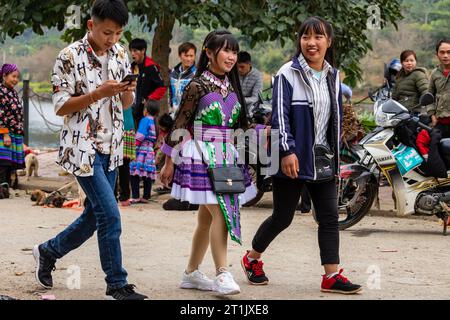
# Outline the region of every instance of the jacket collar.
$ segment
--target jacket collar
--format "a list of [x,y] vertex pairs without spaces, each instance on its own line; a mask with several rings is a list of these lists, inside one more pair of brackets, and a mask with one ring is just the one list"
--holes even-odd
[[195,64],[194,64],[186,70],[183,70],[182,63],[178,63],[174,68],[175,72],[178,74],[182,75],[194,73],[196,72],[196,68]]
[[[306,73],[311,72],[312,68],[309,66],[304,57],[301,53],[299,56],[294,56],[292,59],[292,68],[299,70],[303,70]],[[324,66],[323,71],[326,73],[332,72],[333,68],[325,59],[324,62]]]
[[136,68],[134,67],[139,66],[140,68],[145,67],[149,67],[154,65],[158,66],[158,70],[159,68],[159,67],[153,59],[147,56],[145,56],[143,62],[139,64],[133,61],[131,65],[132,68]]
[[444,66],[441,64],[440,63],[437,67],[437,68],[442,74],[443,75],[445,70]]

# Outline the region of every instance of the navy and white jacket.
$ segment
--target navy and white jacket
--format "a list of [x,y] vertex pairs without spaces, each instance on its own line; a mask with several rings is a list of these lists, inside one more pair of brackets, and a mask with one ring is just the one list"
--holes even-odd
[[[297,55],[279,70],[275,79],[272,100],[272,130],[279,130],[280,168],[276,176],[281,177],[286,177],[281,170],[281,159],[290,154],[295,153],[299,161],[299,179],[304,180],[316,180],[316,175],[314,161],[315,132],[313,107],[314,105],[313,93],[304,69],[301,66]],[[327,83],[330,96],[331,106],[329,123],[327,131],[327,141],[334,154],[336,173],[339,168],[339,150],[342,120],[342,97],[338,70],[333,68],[327,75]]]

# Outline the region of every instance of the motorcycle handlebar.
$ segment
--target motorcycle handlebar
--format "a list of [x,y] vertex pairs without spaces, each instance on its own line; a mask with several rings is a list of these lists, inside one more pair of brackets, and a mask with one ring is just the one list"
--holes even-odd
[[418,126],[428,131],[429,132],[433,131],[432,130],[432,128],[420,122],[416,123],[418,124]]
[[432,129],[432,128],[420,122],[418,118],[416,117],[414,117],[412,118],[415,123],[420,127],[426,130],[431,133]]

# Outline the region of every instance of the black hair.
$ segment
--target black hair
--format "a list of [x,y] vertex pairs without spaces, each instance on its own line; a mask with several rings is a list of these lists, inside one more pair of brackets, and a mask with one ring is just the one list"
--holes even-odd
[[137,39],[133,39],[129,44],[129,48],[130,50],[133,49],[141,51],[143,50],[147,51],[147,42],[143,39],[135,38]]
[[158,122],[159,127],[163,128],[167,131],[169,131],[172,129],[174,122],[173,118],[167,112],[159,117]]
[[324,19],[320,17],[314,16],[306,19],[301,25],[299,29],[297,41],[297,51],[296,56],[298,56],[302,53],[301,48],[301,38],[304,34],[308,34],[312,31],[318,34],[326,36],[331,42],[331,46],[327,50],[325,57],[325,59],[331,66],[336,67],[336,63],[334,43],[334,33],[332,25]]
[[444,43],[450,44],[450,39],[448,38],[444,39],[441,39],[440,42],[439,40],[436,46],[436,55],[439,51],[440,46]]
[[123,28],[128,22],[129,15],[128,13],[128,9],[125,3],[121,0],[96,0],[93,4],[91,10],[91,17],[96,18],[102,21],[109,19],[115,22]]
[[[227,30],[217,30],[209,33],[206,37],[203,43],[202,50],[197,67],[197,71],[195,77],[200,77],[205,70],[208,70],[209,59],[206,52],[206,48],[212,51],[215,59],[220,50],[227,49],[234,51],[239,52],[239,45],[237,39]],[[236,94],[241,105],[241,109],[239,121],[236,125],[236,127],[246,129],[248,126],[246,105],[244,97],[242,93],[237,66],[236,63],[228,74],[229,81],[233,87]]]
[[[412,50],[410,50],[409,49],[401,52],[400,57],[400,62],[403,63],[408,57],[412,55],[415,59],[417,62],[417,57],[416,53]],[[397,73],[396,78],[397,79],[398,79],[406,75],[406,72],[402,65],[402,67],[401,70]]]
[[189,42],[183,42],[178,48],[178,54],[180,57],[182,53],[187,53],[189,50],[193,49],[195,53],[197,52],[197,48],[196,47],[193,43]]
[[145,109],[149,115],[154,117],[155,116],[159,113],[160,109],[160,105],[159,101],[150,99],[145,104]]
[[251,63],[251,56],[248,52],[244,51],[240,51],[238,55],[238,63]]

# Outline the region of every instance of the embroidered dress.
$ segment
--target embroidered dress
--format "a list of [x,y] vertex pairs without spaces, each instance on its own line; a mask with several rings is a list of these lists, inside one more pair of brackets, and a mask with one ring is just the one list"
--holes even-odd
[[136,139],[136,160],[130,163],[130,175],[137,175],[137,176],[150,178],[152,180],[156,180],[156,172],[155,159],[154,144],[156,141],[156,131],[154,119],[152,116],[147,116],[140,121],[139,127],[135,137]]
[[123,159],[128,158],[126,159],[134,160],[136,157],[135,133],[134,120],[132,114],[132,107],[124,110],[123,113],[124,121],[124,125],[123,144],[124,142],[123,151]]
[[[16,90],[8,88],[2,84],[0,84],[0,165],[5,166],[10,166],[14,169],[20,169],[24,168],[23,131],[23,108]],[[5,133],[9,134],[11,141],[11,146],[4,146],[4,135]]]
[[[208,167],[231,165],[238,165],[238,153],[233,143],[232,136],[233,128],[237,127],[241,110],[241,106],[237,96],[227,78],[221,80],[206,70],[200,77],[193,79],[184,92],[181,104],[175,119],[175,123],[173,131],[177,129],[186,129],[190,131],[191,137],[181,143],[171,140],[171,133],[167,137],[162,149],[164,153],[171,156],[176,164],[172,188],[172,197],[194,204],[218,204],[222,210],[232,240],[241,244],[240,211],[240,205],[245,203],[254,198],[256,194],[256,188],[251,182],[251,178],[245,166],[243,166],[246,190],[243,194],[223,195],[214,193],[208,173]],[[197,143],[193,140],[192,136],[196,139]]]

